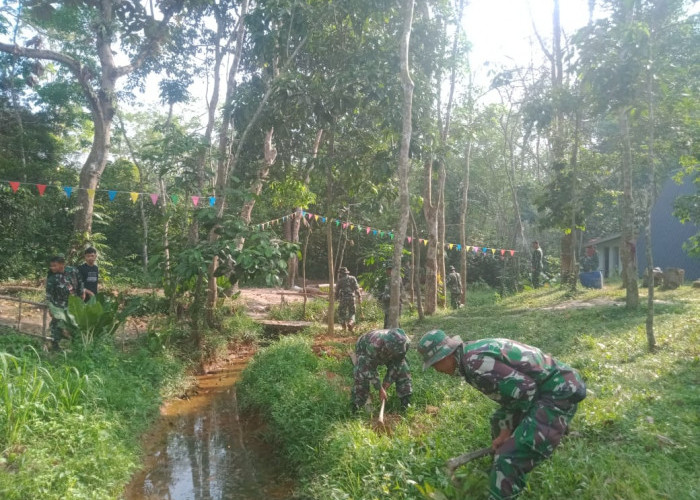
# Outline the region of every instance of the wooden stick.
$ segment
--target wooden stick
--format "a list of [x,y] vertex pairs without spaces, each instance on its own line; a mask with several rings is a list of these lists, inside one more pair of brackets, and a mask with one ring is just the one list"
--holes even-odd
[[493,454],[493,451],[491,447],[487,447],[473,452],[467,453],[451,459],[446,462],[446,466],[448,475],[454,480],[454,474],[456,469],[461,466],[473,460],[489,455]]
[[380,424],[384,424],[384,416],[385,404],[386,400],[382,400],[379,416],[378,420]]

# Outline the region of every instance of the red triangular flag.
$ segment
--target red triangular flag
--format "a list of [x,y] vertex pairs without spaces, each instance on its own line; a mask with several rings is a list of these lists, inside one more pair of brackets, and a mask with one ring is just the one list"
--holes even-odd
[[510,250],[510,255],[513,256],[514,256],[515,251],[514,250]]
[[195,207],[198,205],[199,199],[201,197],[197,196],[191,196],[191,199]]
[[155,206],[157,203],[159,196],[158,194],[150,194],[150,197],[153,204]]
[[409,244],[412,242],[412,237],[407,237],[407,240]]
[[9,183],[11,187],[13,192],[17,192],[18,188],[19,190],[20,182],[12,181],[11,181]]
[[43,196],[45,192],[47,185],[41,184],[37,184],[36,186],[38,190],[40,196]]

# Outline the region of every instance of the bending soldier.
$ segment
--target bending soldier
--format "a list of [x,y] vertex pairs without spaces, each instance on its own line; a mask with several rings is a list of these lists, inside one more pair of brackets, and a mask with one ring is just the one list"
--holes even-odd
[[500,499],[516,498],[525,486],[527,473],[552,454],[565,434],[581,400],[586,397],[586,387],[578,372],[534,347],[506,339],[486,339],[464,342],[457,336],[450,338],[440,329],[425,334],[419,342],[418,350],[424,361],[424,369],[432,366],[439,372],[452,375],[458,371],[469,384],[502,406],[491,417],[492,443],[495,454],[490,476],[489,499]]
[[[386,390],[394,383],[396,384],[396,392],[401,402],[402,410],[410,404],[412,389],[410,369],[405,356],[411,342],[402,329],[396,328],[370,331],[359,338],[356,344],[355,354],[357,359],[354,369],[354,383],[352,391],[352,409],[354,413],[365,404],[369,395],[370,384],[378,391],[381,400],[387,400]],[[380,385],[378,365],[384,365],[388,368],[383,381]]]

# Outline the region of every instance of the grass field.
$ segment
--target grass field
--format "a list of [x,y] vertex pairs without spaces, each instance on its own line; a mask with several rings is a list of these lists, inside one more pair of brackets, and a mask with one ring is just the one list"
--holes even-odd
[[[467,308],[438,314],[420,323],[405,316],[401,324],[414,338],[435,327],[466,339],[506,337],[532,344],[579,369],[590,391],[573,422],[572,430],[552,458],[532,472],[524,499],[582,498],[587,499],[691,499],[700,497],[700,477],[697,464],[700,445],[700,291],[684,287],[678,290],[658,293],[656,329],[658,348],[653,354],[647,351],[644,327],[645,307],[631,313],[624,308],[619,288],[582,292],[572,305],[559,290],[546,288],[501,299],[494,293],[482,290],[469,295]],[[286,338],[258,354],[245,373],[239,393],[246,408],[261,413],[269,424],[269,438],[275,440],[301,479],[299,497],[324,499],[399,498],[485,498],[490,459],[484,458],[459,470],[457,487],[444,474],[445,459],[489,445],[488,417],[496,405],[460,380],[421,370],[415,350],[409,352],[414,381],[414,406],[403,419],[399,417],[391,433],[373,431],[369,412],[353,418],[349,413],[350,362],[341,344],[326,357],[318,358],[312,354],[310,337]],[[399,407],[391,389],[388,409],[391,413]]]

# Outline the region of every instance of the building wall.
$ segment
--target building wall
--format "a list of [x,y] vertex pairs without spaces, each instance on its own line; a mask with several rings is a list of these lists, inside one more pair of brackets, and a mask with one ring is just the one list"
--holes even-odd
[[[700,259],[689,257],[682,247],[686,241],[700,230],[698,226],[691,224],[682,224],[673,214],[673,206],[675,201],[679,196],[695,193],[695,188],[691,178],[686,178],[683,184],[679,185],[671,179],[665,184],[652,211],[651,217],[653,261],[654,267],[660,267],[662,270],[671,267],[681,268],[685,270],[685,280],[693,280],[700,279]],[[641,276],[646,271],[646,245],[643,230],[637,244],[638,268]]]
[[622,266],[620,254],[620,238],[617,239],[606,241],[597,245],[596,249],[598,253],[599,265],[598,270],[603,271],[604,277],[608,278],[613,277],[617,277],[621,275]]

